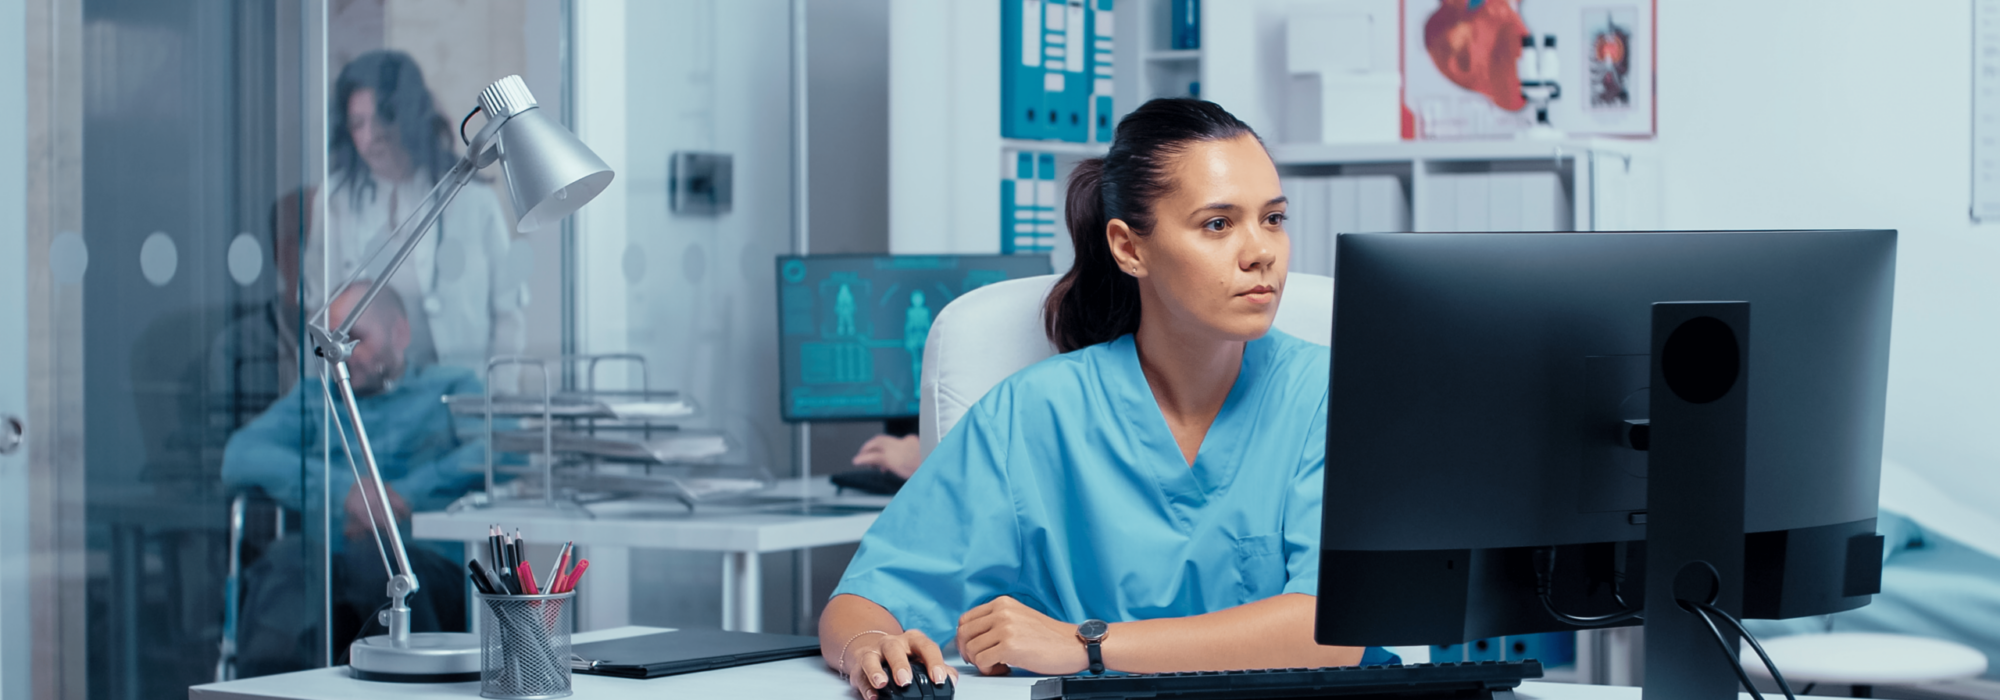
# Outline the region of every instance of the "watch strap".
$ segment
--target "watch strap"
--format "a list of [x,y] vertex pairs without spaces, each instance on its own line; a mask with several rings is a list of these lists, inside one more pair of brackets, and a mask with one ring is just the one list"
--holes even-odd
[[1105,669],[1102,661],[1101,642],[1097,640],[1086,640],[1086,647],[1090,664],[1089,669],[1090,673],[1094,675],[1100,675],[1104,673]]

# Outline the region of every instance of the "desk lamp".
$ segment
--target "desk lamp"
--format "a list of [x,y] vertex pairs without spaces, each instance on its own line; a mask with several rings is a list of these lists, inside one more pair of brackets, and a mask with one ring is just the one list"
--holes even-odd
[[[411,633],[407,597],[420,589],[402,539],[387,508],[387,495],[353,392],[347,361],[356,345],[349,332],[460,190],[469,182],[477,170],[499,160],[504,171],[521,232],[532,232],[561,220],[600,194],[615,174],[596,154],[540,110],[521,77],[511,75],[487,86],[478,96],[478,105],[460,124],[460,136],[473,115],[484,112],[489,119],[476,136],[466,141],[468,149],[388,240],[406,239],[337,328],[328,327],[328,309],[322,308],[308,325],[315,352],[327,364],[357,443],[349,446],[346,432],[339,433],[350,465],[363,489],[372,530],[390,576],[386,591],[392,602],[380,618],[388,632],[353,643],[349,663],[356,678],[398,682],[458,682],[479,679],[480,638],[470,633]],[[354,284],[389,247],[384,245],[336,290]],[[322,376],[321,386],[330,410],[335,389]],[[353,463],[357,447],[367,475]],[[385,512],[377,519],[375,509],[379,504]],[[380,523],[390,521],[386,536]]]

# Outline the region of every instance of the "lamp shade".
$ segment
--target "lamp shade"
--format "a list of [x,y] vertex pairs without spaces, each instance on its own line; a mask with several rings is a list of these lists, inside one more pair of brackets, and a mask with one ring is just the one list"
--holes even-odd
[[532,232],[561,220],[600,194],[613,179],[614,174],[607,164],[571,133],[551,120],[536,107],[514,115],[500,130],[496,138],[501,161],[521,232]]

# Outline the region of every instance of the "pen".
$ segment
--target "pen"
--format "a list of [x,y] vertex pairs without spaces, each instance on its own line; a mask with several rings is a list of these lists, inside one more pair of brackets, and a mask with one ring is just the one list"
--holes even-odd
[[518,528],[515,531],[513,541],[514,548],[513,555],[513,562],[517,564],[527,561],[525,540]]
[[515,563],[512,556],[513,547],[507,536],[502,532],[496,537],[499,541],[498,550],[498,555],[494,563],[497,577],[503,582],[505,592],[512,594],[520,595],[520,586],[515,573]]
[[477,559],[466,562],[471,581],[476,590],[484,594],[492,595],[497,593],[486,579],[484,568]]
[[573,547],[573,542],[566,542],[560,551],[558,559],[554,567],[549,573],[542,588],[552,593],[557,592],[557,587],[560,582],[567,567]]
[[484,593],[495,595],[509,593],[509,588],[503,579],[476,559],[468,563],[468,568],[472,570],[475,584],[483,588]]
[[525,595],[539,595],[530,563],[524,561],[519,564],[519,568],[517,572],[517,579]]
[[504,568],[502,557],[503,538],[499,526],[494,525],[489,528],[489,557],[491,564],[495,567]]
[[565,579],[561,589],[556,592],[563,593],[573,591],[588,568],[589,564],[589,559],[583,559],[578,561],[576,566]]

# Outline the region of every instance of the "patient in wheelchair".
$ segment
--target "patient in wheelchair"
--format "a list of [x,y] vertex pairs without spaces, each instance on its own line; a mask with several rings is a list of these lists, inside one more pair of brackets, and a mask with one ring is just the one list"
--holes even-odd
[[[467,614],[458,546],[410,541],[407,521],[412,511],[440,510],[484,481],[485,451],[481,440],[460,438],[480,434],[477,427],[456,425],[441,397],[484,390],[472,370],[442,365],[411,367],[405,362],[411,333],[402,298],[386,286],[350,332],[358,344],[348,362],[357,401],[389,498],[385,508],[350,470],[346,444],[355,441],[352,425],[328,423],[329,402],[320,382],[308,377],[229,440],[224,452],[223,480],[234,491],[260,490],[293,513],[315,512],[325,502],[329,533],[318,533],[315,519],[307,518],[307,532],[278,541],[246,569],[237,643],[240,678],[319,666],[323,618],[319,612],[320,541],[325,543],[334,662],[341,663],[352,640],[382,631],[374,613],[388,604],[385,562],[370,525],[370,513],[386,529],[389,516],[402,531],[421,590],[410,597],[413,631],[465,631]],[[329,324],[337,326],[355,306],[368,282],[360,281],[345,289],[329,306]]]

